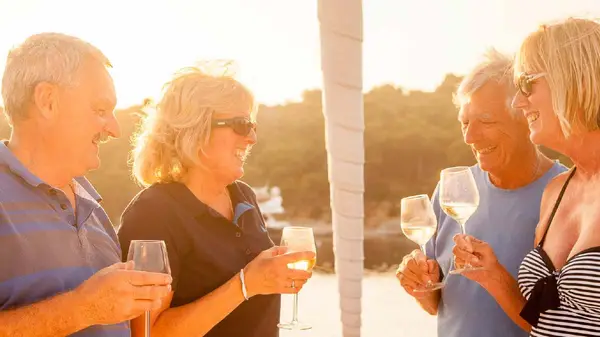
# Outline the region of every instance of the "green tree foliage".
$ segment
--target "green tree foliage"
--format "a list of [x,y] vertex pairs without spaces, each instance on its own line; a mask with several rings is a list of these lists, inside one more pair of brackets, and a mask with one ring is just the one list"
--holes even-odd
[[[400,199],[404,196],[424,193],[431,194],[439,177],[440,170],[445,167],[457,165],[470,165],[475,162],[471,151],[463,142],[457,118],[457,110],[452,101],[452,95],[461,78],[449,74],[435,92],[406,91],[391,85],[384,85],[373,89],[364,95],[365,139],[366,162],[364,171],[366,184],[365,205],[368,226],[376,226],[388,217],[397,215]],[[258,142],[247,162],[245,181],[254,186],[280,186],[287,216],[294,219],[307,218],[327,221],[329,217],[329,187],[327,179],[327,159],[325,147],[324,128],[320,91],[306,91],[301,102],[275,106],[261,106],[258,115]],[[140,119],[136,113],[142,106],[136,106],[116,112],[121,125],[122,137],[103,145],[101,149],[102,168],[89,174],[89,178],[104,198],[103,205],[116,224],[121,212],[140,189],[130,175],[129,154],[131,147],[131,138]],[[0,138],[9,138],[9,128],[3,120],[0,124]],[[552,158],[559,158],[554,152],[546,151]],[[563,163],[571,164],[562,157]]]

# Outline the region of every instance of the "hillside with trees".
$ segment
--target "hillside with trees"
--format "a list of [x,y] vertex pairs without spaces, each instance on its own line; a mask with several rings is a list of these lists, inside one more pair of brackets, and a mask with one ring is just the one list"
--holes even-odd
[[[374,227],[391,217],[397,216],[399,209],[399,200],[404,196],[424,193],[431,194],[439,177],[440,170],[449,166],[474,164],[474,158],[469,148],[463,143],[457,116],[457,110],[452,101],[452,95],[461,78],[449,74],[441,85],[433,92],[408,91],[387,84],[370,90],[364,97],[366,162],[365,171],[366,194],[365,198],[366,226]],[[324,134],[324,120],[321,108],[321,91],[312,90],[304,92],[302,101],[274,106],[261,106],[258,115],[258,142],[248,160],[244,180],[253,186],[278,186],[281,190],[288,220],[301,220],[329,221],[329,192]],[[104,198],[103,205],[115,223],[126,205],[140,189],[131,178],[128,153],[131,149],[131,138],[138,124],[141,105],[116,112],[122,131],[122,138],[111,141],[101,147],[102,167],[88,176]],[[2,119],[0,125],[0,138],[9,138],[9,128]],[[546,151],[555,159],[556,154]]]

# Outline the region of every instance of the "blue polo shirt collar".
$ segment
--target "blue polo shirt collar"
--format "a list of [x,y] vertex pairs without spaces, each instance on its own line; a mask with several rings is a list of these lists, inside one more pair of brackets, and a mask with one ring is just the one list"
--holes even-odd
[[[7,141],[5,140],[0,141],[0,166],[3,165],[8,167],[11,172],[20,177],[29,184],[34,187],[38,187],[41,185],[47,185],[46,183],[27,169],[18,159],[7,146]],[[75,179],[79,185],[81,185],[89,195],[93,199],[98,202],[102,202],[102,198],[89,182],[88,180],[83,177],[76,177]]]
[[40,178],[36,176],[27,169],[6,146],[7,141],[0,141],[0,165],[4,165],[8,167],[10,171],[25,180],[26,182],[34,187],[38,187],[40,185],[44,183]]

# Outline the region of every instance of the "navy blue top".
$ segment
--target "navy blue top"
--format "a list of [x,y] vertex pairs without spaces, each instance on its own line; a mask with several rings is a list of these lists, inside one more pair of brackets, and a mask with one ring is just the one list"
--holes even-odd
[[[243,182],[236,182],[228,186],[234,208],[234,221],[229,221],[207,205],[198,200],[185,185],[178,183],[155,184],[139,193],[128,206],[122,216],[119,237],[122,248],[122,256],[126,258],[131,240],[165,240],[173,279],[172,285],[174,292],[171,307],[178,307],[192,302],[208,294],[225,283],[233,277],[262,251],[274,245],[267,232],[265,223],[256,201],[256,197],[252,189]],[[257,295],[244,302],[204,336],[208,337],[279,337],[280,295]]]

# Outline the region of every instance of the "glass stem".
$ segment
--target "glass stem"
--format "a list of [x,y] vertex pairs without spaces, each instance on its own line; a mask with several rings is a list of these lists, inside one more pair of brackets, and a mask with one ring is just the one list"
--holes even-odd
[[151,327],[150,313],[151,312],[147,311],[145,313],[145,323],[146,327],[145,332],[145,337],[150,337],[151,331],[150,333]]
[[[461,221],[460,223],[461,233],[464,235],[468,235],[466,234],[465,225],[466,221]],[[467,269],[471,268],[471,266],[469,262],[465,262],[463,269]]]
[[298,321],[298,293],[296,293],[292,296],[294,296],[294,303],[293,312],[292,323],[297,323]]
[[[425,245],[425,244],[421,245],[420,246],[420,247],[422,251],[426,258],[427,258],[426,250]],[[432,282],[430,279],[427,283],[427,286],[431,286]]]

